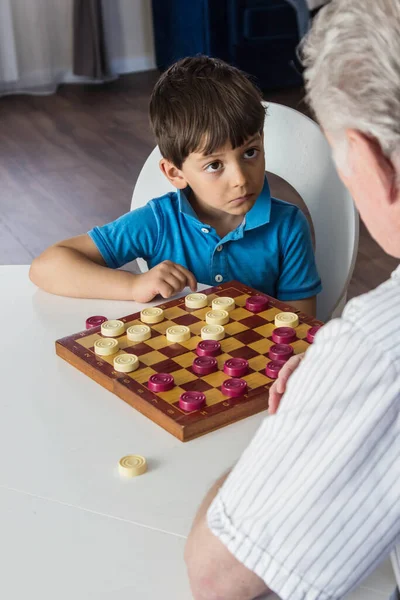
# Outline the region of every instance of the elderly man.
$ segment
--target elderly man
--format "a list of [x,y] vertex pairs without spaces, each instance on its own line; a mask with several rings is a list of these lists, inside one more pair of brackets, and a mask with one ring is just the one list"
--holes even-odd
[[[186,560],[194,599],[249,600],[273,590],[283,600],[332,600],[342,598],[363,581],[385,557],[391,554],[396,577],[400,577],[400,266],[389,280],[376,289],[349,302],[341,319],[332,320],[319,332],[315,342],[290,378],[277,415],[267,417],[233,470],[212,488],[199,510],[186,546]],[[400,0],[333,0],[319,14],[304,47],[305,75],[309,99],[330,143],[340,177],[347,186],[370,233],[388,254],[400,258]],[[276,404],[285,383],[285,376],[272,390],[272,404]],[[400,598],[397,591],[391,598]]]

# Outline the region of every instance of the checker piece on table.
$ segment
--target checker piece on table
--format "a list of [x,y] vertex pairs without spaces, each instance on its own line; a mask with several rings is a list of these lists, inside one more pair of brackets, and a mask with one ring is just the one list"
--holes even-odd
[[[266,409],[268,404],[268,391],[284,362],[290,354],[304,352],[313,340],[317,329],[323,324],[302,313],[294,313],[291,307],[238,282],[233,281],[206,290],[195,301],[196,306],[187,307],[187,298],[179,298],[119,319],[111,337],[110,327],[105,328],[106,335],[102,334],[101,322],[96,326],[56,341],[56,351],[63,358],[181,440],[186,441]],[[206,323],[206,312],[223,311],[228,312],[228,321],[223,325],[210,325]],[[278,327],[274,321],[279,314],[286,315]],[[167,331],[173,329],[169,342]]]

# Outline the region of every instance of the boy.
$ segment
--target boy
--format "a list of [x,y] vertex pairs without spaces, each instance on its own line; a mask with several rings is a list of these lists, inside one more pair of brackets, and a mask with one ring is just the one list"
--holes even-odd
[[[308,225],[299,208],[279,200],[271,199],[265,173],[263,142],[264,110],[259,92],[242,72],[220,60],[198,56],[180,60],[163,74],[156,85],[150,101],[150,119],[162,156],[159,167],[178,192],[163,196],[103,227],[96,227],[87,234],[55,244],[33,261],[30,272],[31,280],[40,287],[55,294],[86,298],[90,297],[148,302],[158,295],[167,298],[189,286],[194,292],[198,282],[211,285],[235,279],[289,303],[309,314],[315,314],[315,296],[322,288],[316,269]],[[117,269],[138,257],[145,258],[150,270],[140,275]]]

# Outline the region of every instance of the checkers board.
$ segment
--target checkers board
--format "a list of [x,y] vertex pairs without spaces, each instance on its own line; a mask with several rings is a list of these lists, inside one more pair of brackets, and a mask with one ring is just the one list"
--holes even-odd
[[[158,304],[164,311],[165,318],[162,322],[151,325],[151,338],[143,342],[132,342],[127,339],[126,333],[118,337],[120,350],[114,355],[101,357],[95,354],[93,346],[95,340],[101,338],[100,326],[74,334],[56,341],[56,352],[61,357],[182,441],[187,441],[266,409],[268,405],[268,391],[273,382],[265,373],[269,349],[274,343],[271,338],[276,313],[287,311],[296,312],[299,318],[299,325],[296,329],[297,340],[291,343],[295,354],[305,351],[309,345],[306,339],[307,330],[311,327],[322,323],[265,294],[269,301],[268,309],[255,315],[245,308],[246,298],[261,293],[234,280],[200,291],[208,296],[208,307],[194,310],[186,309],[184,297]],[[201,340],[200,331],[205,324],[205,313],[209,310],[213,299],[219,296],[234,298],[236,308],[229,313],[230,321],[225,326],[225,337],[221,342],[221,354],[217,357],[218,371],[205,376],[195,374],[191,366],[196,357],[195,348]],[[249,363],[249,372],[242,378],[248,383],[247,393],[238,398],[229,398],[221,393],[221,385],[228,377],[222,370],[225,361],[230,358],[245,358]],[[186,391],[198,391],[206,394],[206,406],[197,411],[186,412],[179,407],[179,396]],[[175,386],[170,391],[155,393],[149,390],[147,384],[149,377],[156,373],[169,373],[174,376]],[[126,374],[114,371],[113,360],[120,353],[130,353],[138,356],[140,364],[137,370]],[[191,339],[181,343],[169,343],[165,336],[166,329],[174,325],[187,325],[191,331]],[[139,312],[120,318],[128,327],[141,323]]]

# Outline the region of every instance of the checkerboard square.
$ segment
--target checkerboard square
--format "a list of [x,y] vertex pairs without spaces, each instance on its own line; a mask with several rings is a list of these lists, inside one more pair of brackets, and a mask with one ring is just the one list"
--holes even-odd
[[216,357],[218,368],[219,370],[223,370],[224,364],[225,362],[231,358],[232,358],[232,355],[227,353],[224,353]]
[[224,326],[226,334],[231,335],[235,335],[238,333],[243,332],[247,330],[247,327],[240,322],[238,321],[232,321],[230,322]]
[[175,357],[175,362],[179,364],[181,367],[186,368],[190,367],[192,364],[197,355],[193,352],[189,352],[186,354],[184,354],[180,356]]
[[168,359],[155,363],[151,363],[151,365],[157,372],[158,373],[171,373],[171,374],[175,371],[180,369],[181,367],[180,365],[176,363],[173,359],[168,358]]
[[190,327],[194,324],[199,322],[198,318],[192,314],[187,313],[182,316],[175,319],[176,324]]
[[245,319],[249,316],[249,312],[245,309],[241,307],[238,307],[229,313],[229,315],[230,319],[242,322],[243,325],[243,320]]
[[[167,346],[168,342],[165,336],[157,334],[156,336],[152,337],[145,342],[146,344],[155,350],[158,350]],[[129,343],[132,345],[133,341]]]
[[209,385],[214,388],[219,388],[225,380],[230,378],[226,374],[221,371],[217,371],[215,372],[203,377],[203,381]]
[[264,337],[255,331],[249,329],[241,333],[236,334],[236,339],[246,345],[250,345],[249,344],[259,340],[263,338],[261,337]]
[[299,354],[305,352],[309,346],[309,344],[304,340],[299,340],[295,342],[294,342],[291,344],[289,344],[293,347],[294,351],[295,354]]
[[139,357],[143,355],[151,353],[153,350],[147,343],[143,342],[139,342],[124,349],[126,353],[131,354],[133,354]]
[[234,299],[241,296],[243,292],[234,287],[229,287],[224,289],[220,292],[216,295],[221,296],[231,297]]
[[265,356],[261,356],[257,355],[249,360],[249,367],[255,371],[265,371],[266,363],[267,365],[267,360]]
[[275,343],[270,340],[266,339],[262,339],[257,342],[252,343],[249,347],[254,350],[257,354],[265,355],[267,354],[269,349]]
[[269,323],[257,328],[254,331],[264,338],[270,338],[275,327],[274,323]]
[[126,335],[125,335],[118,337],[118,341],[120,349],[124,350],[132,345],[132,344],[133,343],[128,340]]
[[187,352],[187,349],[180,344],[176,343],[164,347],[159,349],[160,352],[169,358],[174,358],[183,354]]
[[237,339],[232,337],[228,337],[223,340],[221,340],[221,348],[222,352],[227,353],[231,352],[233,350],[243,347],[244,345],[242,342]]
[[283,311],[281,309],[274,307],[272,307],[257,314],[265,320],[265,321],[269,321],[274,323],[275,317],[278,314]]
[[154,324],[151,325],[152,329],[164,335],[165,335],[166,330],[170,327],[174,326],[176,324],[172,321],[168,320],[164,320],[164,321]]
[[249,388],[252,390],[265,386],[270,380],[266,376],[259,372],[255,372],[244,376],[243,378],[247,383]]
[[248,295],[240,295],[235,298],[235,304],[239,307],[243,307],[245,306]]
[[212,306],[212,302],[215,298],[219,297],[219,295],[214,293],[207,295],[207,303],[210,308]]
[[218,403],[222,402],[226,402],[226,406],[229,406],[229,403],[227,402],[227,397],[222,393],[220,389],[216,388],[212,388],[214,389],[209,390],[206,395],[206,400],[207,406],[211,406]]
[[192,334],[198,336],[200,336],[201,329],[206,325],[206,322],[204,321],[198,321],[197,319],[197,322],[190,325],[190,329]]
[[206,313],[210,310],[210,307],[208,306],[201,309],[196,310],[191,312],[191,315],[194,316],[201,321],[204,321],[205,323],[205,317]]
[[261,326],[265,325],[265,320],[260,316],[256,314],[254,314],[242,320],[242,324],[248,327],[249,328],[254,329]]
[[191,335],[193,336],[188,340],[185,342],[181,342],[181,345],[187,349],[190,350],[194,350],[197,346],[200,341],[201,341],[201,337],[195,335]]
[[142,321],[139,320],[141,319],[134,319],[132,320],[127,320],[126,323],[126,329],[127,329],[132,326],[137,325],[143,325]]
[[174,380],[176,385],[181,386],[186,383],[196,380],[198,376],[194,374],[187,369],[179,369],[173,373]]
[[176,319],[183,316],[187,313],[179,307],[175,306],[170,308],[165,309],[164,314],[165,318],[168,320],[178,320]]
[[302,323],[295,329],[297,337],[300,339],[305,339],[307,334],[307,332],[310,328],[310,326],[309,325],[305,323]]
[[135,371],[131,373],[128,373],[127,376],[142,384],[147,384],[149,377],[157,372],[155,370],[142,364],[139,364],[139,368]]
[[[165,392],[158,392],[157,395],[158,397],[172,405],[178,400],[180,396],[185,390],[179,386],[175,386],[174,388]],[[177,410],[181,412],[179,408],[175,406],[175,410]],[[172,416],[172,413],[168,413],[171,414]]]
[[165,356],[158,351],[152,351],[146,354],[142,354],[140,358],[140,361],[149,366],[153,366],[165,360]]
[[213,387],[207,383],[204,379],[197,378],[197,379],[188,382],[181,385],[182,388],[186,391],[194,391],[203,392],[205,393]]
[[242,358],[248,360],[252,358],[258,354],[255,350],[248,346],[244,346],[242,347],[237,349],[230,352],[231,355],[236,358]]

